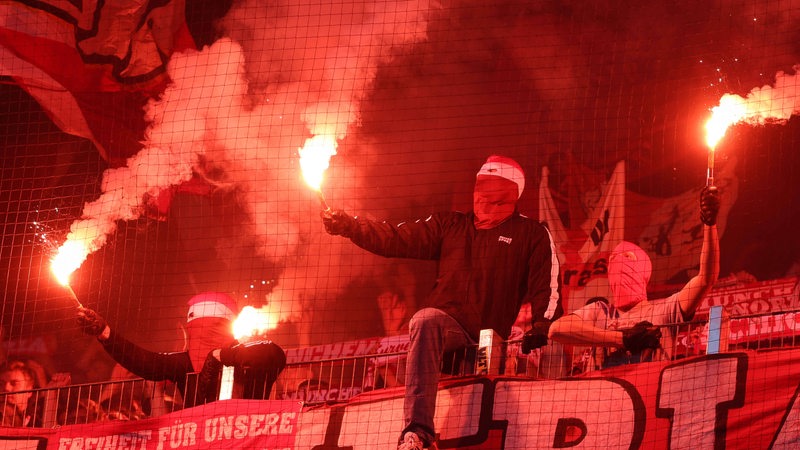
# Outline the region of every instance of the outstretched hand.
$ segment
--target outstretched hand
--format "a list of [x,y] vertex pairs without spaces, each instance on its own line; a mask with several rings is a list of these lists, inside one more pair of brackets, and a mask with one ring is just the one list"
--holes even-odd
[[719,189],[715,186],[705,186],[701,192],[700,199],[700,209],[701,221],[706,225],[712,226],[716,224],[717,218],[721,203],[719,195]]
[[321,211],[320,213],[326,232],[332,235],[339,235],[349,237],[355,229],[357,225],[356,219],[352,216],[341,210],[332,210],[329,209]]
[[656,349],[660,348],[660,340],[662,336],[660,328],[647,321],[643,321],[638,323],[631,328],[622,330],[623,336],[623,345],[626,350],[633,354],[641,353],[645,349]]

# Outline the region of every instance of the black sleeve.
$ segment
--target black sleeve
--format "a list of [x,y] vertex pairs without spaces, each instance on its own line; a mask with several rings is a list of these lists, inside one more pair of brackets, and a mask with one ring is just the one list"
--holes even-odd
[[386,222],[378,222],[362,218],[357,218],[357,227],[353,232],[350,238],[356,245],[372,253],[382,256],[433,260],[439,258],[443,234],[443,224],[447,216],[443,214],[434,214],[423,220],[417,220],[413,222],[403,222],[397,225],[393,225]]
[[109,339],[101,342],[108,354],[117,362],[131,372],[145,379],[156,381],[167,380],[183,383],[187,374],[193,372],[191,361],[187,352],[163,353],[150,351],[136,345],[117,333],[112,329]]

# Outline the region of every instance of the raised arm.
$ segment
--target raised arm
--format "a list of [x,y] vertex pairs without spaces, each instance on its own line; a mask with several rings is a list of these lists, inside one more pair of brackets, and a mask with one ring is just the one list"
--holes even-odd
[[720,206],[719,190],[714,186],[704,188],[701,194],[700,208],[703,225],[703,242],[700,257],[699,271],[677,294],[679,304],[685,320],[690,320],[693,316],[702,299],[707,295],[719,277],[720,254],[718,233],[716,224],[717,216]]
[[448,220],[452,216],[445,214],[433,214],[426,219],[412,222],[405,222],[395,225],[385,222],[379,222],[353,216],[341,210],[331,210],[320,212],[323,223],[328,234],[346,237],[363,249],[380,256],[422,259],[438,259],[441,247],[442,235],[442,221]]
[[167,379],[174,381],[183,380],[186,374],[194,371],[187,352],[162,353],[150,351],[134,344],[126,339],[110,327],[104,318],[92,309],[80,307],[77,312],[77,322],[85,334],[96,337],[110,356],[131,372],[143,378],[156,381]]

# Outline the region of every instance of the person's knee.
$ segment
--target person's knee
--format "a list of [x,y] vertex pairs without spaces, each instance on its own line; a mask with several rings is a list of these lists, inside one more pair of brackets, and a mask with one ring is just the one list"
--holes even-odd
[[435,326],[439,327],[441,325],[442,317],[447,313],[435,308],[424,308],[417,311],[411,318],[409,324],[410,330],[413,331],[428,328],[431,326]]

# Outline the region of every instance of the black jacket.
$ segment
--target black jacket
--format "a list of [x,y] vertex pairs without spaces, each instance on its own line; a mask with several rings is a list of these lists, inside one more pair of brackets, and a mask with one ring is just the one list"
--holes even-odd
[[[149,351],[131,342],[112,329],[109,338],[101,343],[110,356],[129,371],[145,379],[155,381],[169,380],[175,382],[183,397],[184,407],[198,406],[216,400],[219,395],[222,363],[209,353],[200,372],[194,372],[191,360],[187,351],[167,353]],[[249,361],[244,364],[230,363],[234,365],[234,391],[236,398],[259,399],[268,399],[273,385],[286,363],[285,352],[277,345],[269,341],[259,341],[242,346],[251,350],[250,357],[259,361]]]
[[435,214],[426,219],[394,225],[357,218],[357,225],[348,236],[356,245],[381,256],[439,260],[436,283],[428,297],[426,306],[440,309],[454,317],[476,340],[481,329],[492,328],[506,340],[523,302],[531,302],[534,321],[554,320],[563,314],[560,293],[559,265],[549,232],[538,222],[516,213],[495,228],[480,231],[474,227],[473,213],[448,212]]
[[168,380],[176,383],[183,397],[184,407],[189,407],[203,404],[217,399],[219,391],[219,374],[212,380],[208,380],[199,392],[198,389],[198,374],[194,371],[188,351],[166,353],[149,351],[131,342],[121,335],[115,332],[112,327],[109,338],[100,342],[108,353],[118,363],[134,374],[147,380],[158,381]]

